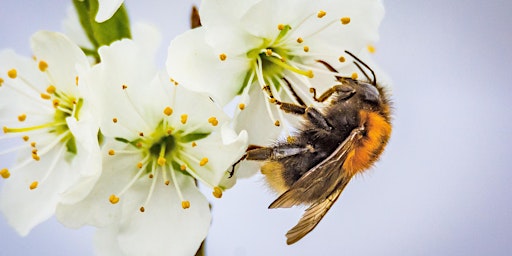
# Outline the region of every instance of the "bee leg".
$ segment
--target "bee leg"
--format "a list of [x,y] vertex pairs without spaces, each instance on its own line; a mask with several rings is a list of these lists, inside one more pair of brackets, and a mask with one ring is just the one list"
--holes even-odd
[[310,88],[310,92],[313,93],[313,99],[318,102],[323,102],[329,98],[332,94],[336,93],[339,95],[340,99],[343,99],[348,98],[353,95],[356,91],[353,87],[348,84],[342,83],[343,84],[336,85],[330,88],[317,98],[317,93],[315,88]]
[[229,177],[230,179],[234,174],[236,165],[237,165],[242,161],[246,159],[247,159],[248,155],[249,152],[254,151],[260,149],[265,149],[265,147],[257,145],[249,145],[247,149],[245,154],[238,160],[232,165],[232,168],[230,172],[228,173],[230,174]]

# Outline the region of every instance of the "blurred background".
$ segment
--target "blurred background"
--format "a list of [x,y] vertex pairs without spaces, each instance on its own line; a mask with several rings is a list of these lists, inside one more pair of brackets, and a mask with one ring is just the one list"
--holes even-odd
[[[268,210],[267,206],[276,198],[268,190],[261,176],[241,181],[220,200],[213,198],[213,221],[207,243],[207,255],[479,255],[512,255],[512,170],[507,149],[512,145],[512,69],[512,2],[504,0],[454,0],[450,1],[390,0],[384,2],[387,11],[380,30],[381,40],[376,44],[375,62],[391,76],[393,97],[395,104],[393,137],[380,162],[370,171],[352,181],[338,201],[315,230],[295,245],[286,246],[284,233],[302,216],[303,208]],[[13,48],[20,54],[30,56],[29,36],[40,29],[60,31],[70,1],[49,0],[32,2],[9,0],[2,0],[0,10],[0,49]],[[93,255],[92,239],[93,229],[68,230],[52,219],[37,227],[25,238],[19,237],[0,216],[0,255]],[[132,22],[143,21],[156,25],[164,34],[160,63],[163,68],[167,45],[173,37],[187,29],[192,1],[140,1],[126,0]],[[2,165],[11,159],[0,158]]]

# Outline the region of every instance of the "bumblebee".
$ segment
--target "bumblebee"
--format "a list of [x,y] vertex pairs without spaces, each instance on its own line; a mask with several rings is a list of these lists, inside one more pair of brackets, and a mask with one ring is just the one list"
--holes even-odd
[[[298,224],[287,232],[287,244],[295,243],[314,229],[338,198],[351,179],[357,174],[366,171],[379,158],[389,140],[392,128],[391,121],[391,103],[386,91],[377,83],[374,71],[365,63],[349,52],[344,51],[354,58],[354,63],[369,81],[364,81],[351,77],[335,76],[339,83],[333,86],[318,97],[314,88],[310,90],[315,101],[322,103],[322,108],[317,108],[303,104],[301,99],[300,104],[280,102],[270,94],[271,100],[286,112],[302,116],[304,121],[297,134],[283,141],[279,141],[269,147],[251,146],[241,160],[264,161],[261,170],[270,186],[281,194],[268,208],[287,208],[298,205],[309,205]],[[318,60],[332,72],[339,73],[326,62]],[[369,78],[361,65],[371,72],[373,79]]]

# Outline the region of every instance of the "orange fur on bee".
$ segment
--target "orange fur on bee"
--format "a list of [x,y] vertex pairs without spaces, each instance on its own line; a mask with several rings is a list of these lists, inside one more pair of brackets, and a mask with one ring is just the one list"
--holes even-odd
[[288,188],[282,175],[283,170],[284,172],[284,167],[280,162],[274,161],[269,161],[264,164],[261,168],[261,173],[265,175],[267,181],[271,188],[274,189],[277,193],[281,194],[285,192]]
[[361,123],[366,128],[366,132],[351,152],[350,151],[343,165],[343,169],[347,172],[348,175],[352,176],[369,168],[378,158],[386,145],[391,133],[391,127],[390,123],[377,113],[364,110],[359,111]]

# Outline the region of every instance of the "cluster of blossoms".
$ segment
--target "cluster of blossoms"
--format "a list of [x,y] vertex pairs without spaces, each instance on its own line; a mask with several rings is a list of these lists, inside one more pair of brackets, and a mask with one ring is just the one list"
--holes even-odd
[[[249,144],[267,145],[298,121],[278,110],[275,100],[315,105],[309,90],[314,87],[321,91],[334,84],[334,74],[322,63],[328,63],[341,72],[357,75],[344,51],[362,53],[378,39],[377,29],[384,12],[380,0],[307,1],[303,0],[204,0],[199,9],[202,26],[185,32],[170,43],[165,71],[155,67],[154,56],[160,37],[152,27],[134,27],[133,37],[129,27],[110,26],[108,22],[127,23],[122,1],[91,1],[75,4],[83,28],[82,37],[89,40],[85,45],[72,35],[46,31],[37,32],[30,40],[34,58],[22,57],[9,50],[0,51],[0,120],[3,131],[0,140],[9,140],[10,146],[0,150],[0,154],[18,153],[13,166],[1,166],[0,175],[4,180],[0,197],[0,209],[12,226],[22,235],[28,234],[33,227],[54,215],[66,226],[76,228],[86,225],[98,226],[97,252],[109,255],[193,255],[207,235],[211,219],[208,199],[198,190],[198,184],[211,189],[214,196],[218,198],[235,183],[237,176],[229,177],[232,166],[244,153]],[[242,166],[246,174],[254,173],[255,167]],[[84,17],[91,17],[88,25],[84,23]]]

